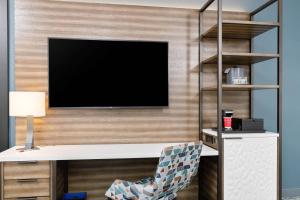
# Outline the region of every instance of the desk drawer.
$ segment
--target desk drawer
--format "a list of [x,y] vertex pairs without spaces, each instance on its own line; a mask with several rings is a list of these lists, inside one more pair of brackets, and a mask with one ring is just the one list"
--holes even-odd
[[19,179],[17,180],[5,180],[4,183],[4,198],[10,198],[39,197],[46,197],[50,196],[50,179]]
[[25,198],[19,197],[21,198],[7,198],[4,200],[50,200],[50,198],[48,197],[23,197]]
[[5,162],[4,165],[4,180],[17,179],[26,179],[45,178],[49,178],[50,176],[50,162],[48,161],[40,161],[38,162]]

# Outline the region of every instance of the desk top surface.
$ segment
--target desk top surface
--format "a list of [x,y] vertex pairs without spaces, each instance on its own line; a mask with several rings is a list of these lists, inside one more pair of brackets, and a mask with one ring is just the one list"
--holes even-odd
[[[0,153],[0,162],[28,161],[59,160],[85,160],[108,159],[127,159],[150,158],[159,158],[162,150],[165,147],[175,145],[180,143],[156,143],[154,144],[112,144],[90,145],[63,145],[47,146],[43,146],[38,150],[31,150],[23,152],[16,150],[21,147],[14,147]],[[203,145],[202,153],[201,156],[218,156],[218,151],[205,145]]]

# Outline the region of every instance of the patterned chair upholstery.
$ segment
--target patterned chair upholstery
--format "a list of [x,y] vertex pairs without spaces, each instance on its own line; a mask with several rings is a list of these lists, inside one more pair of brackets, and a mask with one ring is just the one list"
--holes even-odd
[[172,146],[164,148],[162,152],[160,157],[158,166],[154,177],[149,178],[141,180],[136,182],[132,182],[121,180],[115,180],[111,187],[107,191],[105,195],[110,199],[117,200],[171,200],[175,199],[178,191],[184,189],[190,184],[192,177],[196,175],[198,170],[202,148],[202,142],[197,142],[195,143],[191,143],[181,144],[176,146]]

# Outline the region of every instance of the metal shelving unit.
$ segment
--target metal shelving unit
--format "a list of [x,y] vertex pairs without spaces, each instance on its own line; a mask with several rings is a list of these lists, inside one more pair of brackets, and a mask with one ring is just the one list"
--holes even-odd
[[[218,162],[218,200],[223,200],[223,150],[222,127],[223,91],[238,91],[249,90],[251,98],[252,100],[252,90],[257,89],[273,89],[277,90],[277,131],[279,134],[279,156],[278,160],[279,164],[278,169],[278,199],[282,198],[281,189],[282,182],[281,179],[281,160],[282,155],[281,151],[282,131],[282,0],[270,0],[250,13],[250,17],[251,21],[223,20],[222,0],[212,0],[208,0],[199,11],[199,66],[198,68],[199,78],[199,132],[201,137],[203,126],[203,108],[201,104],[203,101],[203,93],[209,91],[213,91],[217,92],[217,131],[219,155]],[[277,59],[277,85],[253,85],[253,79],[252,64],[254,64],[272,59]],[[223,84],[222,80],[223,70],[223,65],[233,64],[250,65],[250,85],[231,85]],[[252,42],[253,38],[275,28],[278,30],[277,40],[278,44],[277,54],[252,53]],[[223,39],[232,39],[249,40],[250,44],[249,53],[229,53],[223,51]],[[201,22],[203,12],[215,1],[217,2],[217,23],[203,34],[201,34]],[[254,16],[275,3],[278,3],[278,22],[261,22],[253,21]],[[206,38],[215,38],[217,41],[217,54],[201,62],[201,40]],[[213,87],[203,87],[203,67],[207,64],[213,64],[217,65],[217,86]],[[250,99],[250,115],[252,115],[252,103]]]

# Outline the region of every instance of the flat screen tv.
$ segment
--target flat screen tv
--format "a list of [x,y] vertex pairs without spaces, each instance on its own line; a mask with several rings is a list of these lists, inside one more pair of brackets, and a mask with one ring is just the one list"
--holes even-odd
[[87,108],[92,107],[106,108],[137,107],[165,107],[169,105],[168,76],[168,42],[144,41],[120,41],[98,40],[69,39],[49,38],[48,45],[49,49],[49,108],[74,108],[83,107]]

